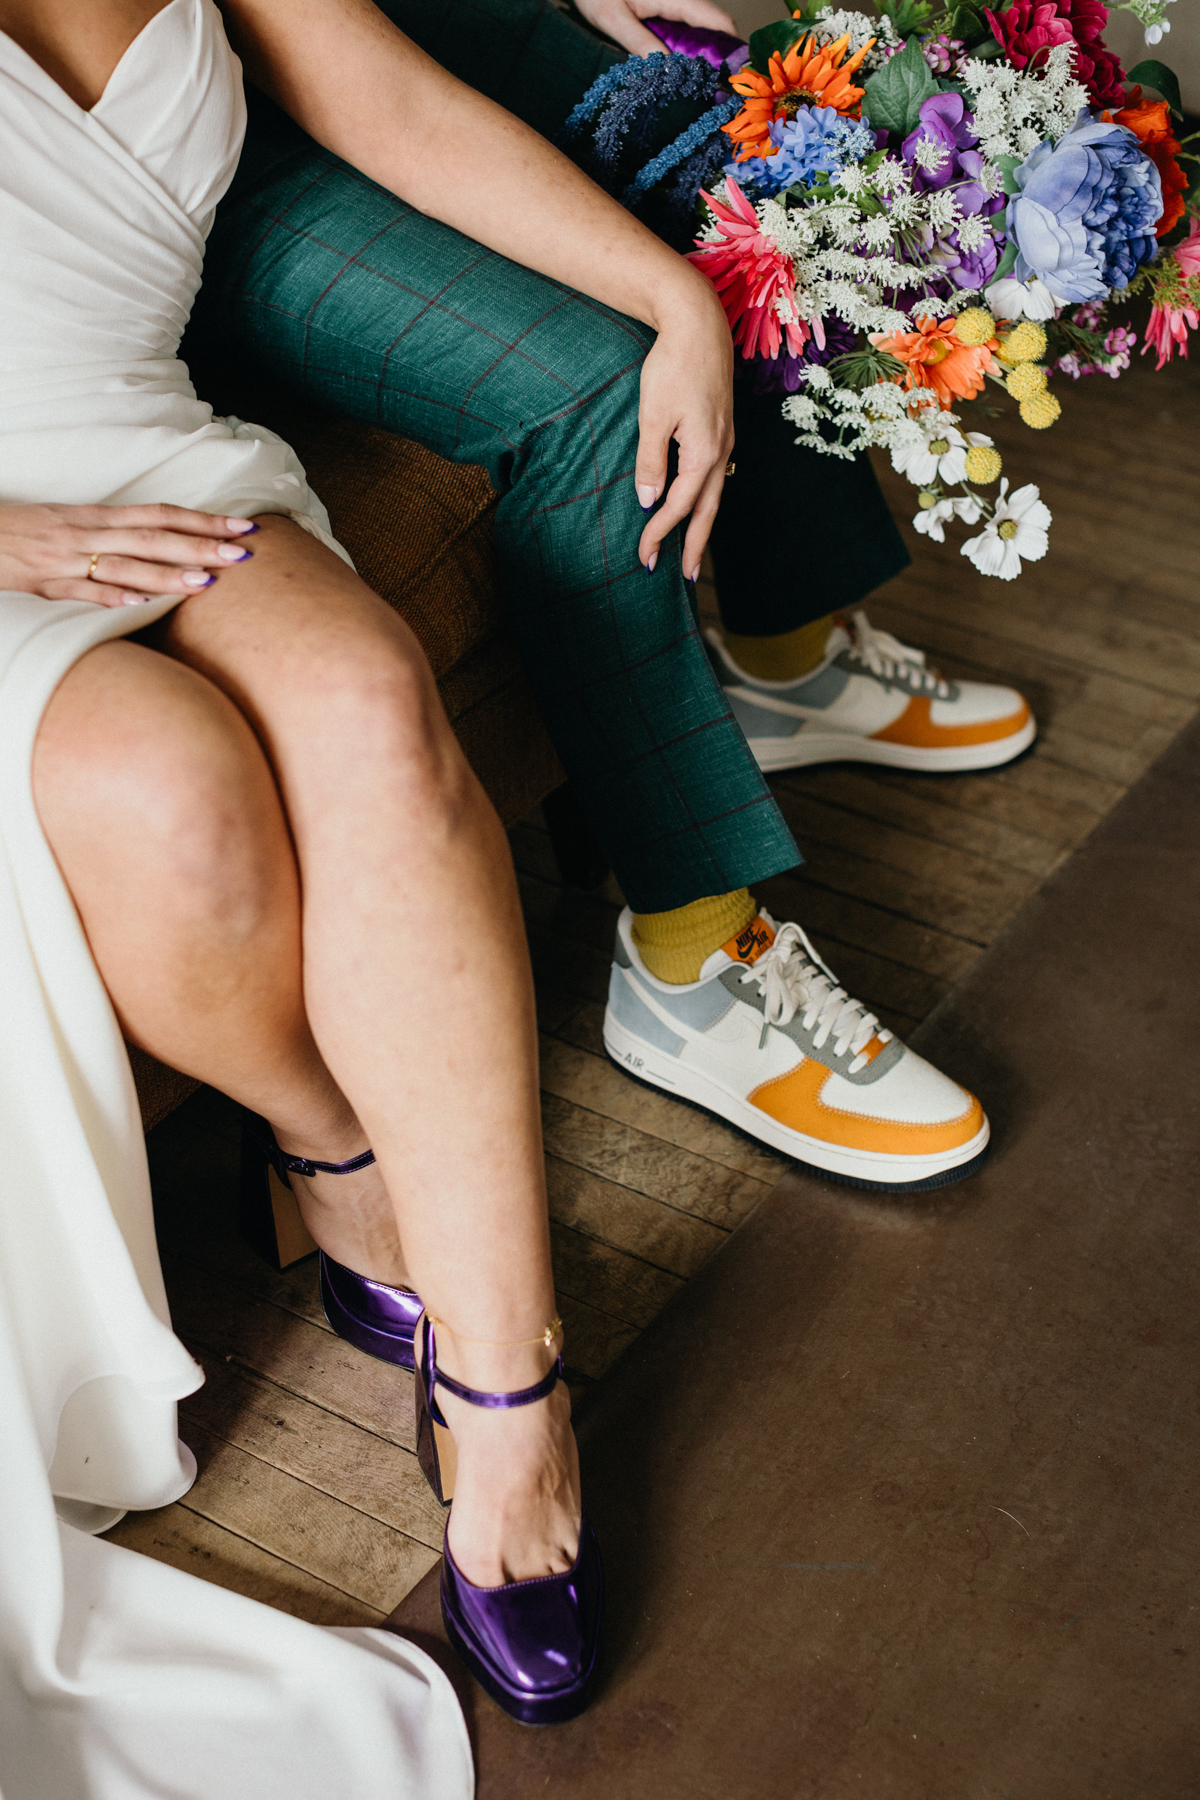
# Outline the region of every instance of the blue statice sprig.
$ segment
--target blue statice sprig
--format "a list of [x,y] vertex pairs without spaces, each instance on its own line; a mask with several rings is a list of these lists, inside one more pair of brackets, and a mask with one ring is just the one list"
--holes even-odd
[[633,57],[612,67],[594,83],[565,122],[561,141],[578,156],[579,146],[587,146],[585,165],[592,177],[631,210],[640,210],[652,200],[681,230],[693,209],[699,185],[716,177],[729,147],[720,127],[738,111],[741,103],[724,89],[714,68],[705,58],[665,51],[645,58]]
[[[653,159],[643,167],[621,197],[622,203],[631,209],[635,208],[638,199],[673,170],[684,163],[711,140],[721,127],[740,110],[741,101],[734,99],[720,102],[704,114]],[[696,188],[686,197],[689,208],[694,201]],[[723,148],[718,141],[714,147],[723,153]]]

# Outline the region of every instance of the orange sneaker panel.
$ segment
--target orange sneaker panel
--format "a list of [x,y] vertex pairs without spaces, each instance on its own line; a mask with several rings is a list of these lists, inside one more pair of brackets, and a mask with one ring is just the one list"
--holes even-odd
[[903,713],[887,727],[872,734],[873,740],[930,748],[962,746],[998,741],[1018,733],[1030,719],[1030,709],[1024,700],[1019,710],[1004,718],[973,725],[942,727],[934,723],[931,716],[931,700],[927,695],[911,698]]
[[972,1096],[967,1110],[956,1119],[932,1125],[875,1120],[824,1104],[819,1093],[830,1078],[830,1071],[813,1059],[805,1059],[797,1068],[756,1088],[748,1097],[752,1103],[788,1128],[842,1147],[882,1153],[922,1155],[948,1151],[970,1141],[984,1125],[980,1103]]
[[721,947],[732,960],[751,965],[773,944],[775,935],[761,915],[756,915],[745,928]]

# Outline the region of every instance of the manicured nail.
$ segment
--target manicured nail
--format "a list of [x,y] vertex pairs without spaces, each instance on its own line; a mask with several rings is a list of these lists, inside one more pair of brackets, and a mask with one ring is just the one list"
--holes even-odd
[[651,554],[645,566],[647,574],[652,574],[656,566],[658,558],[658,554],[656,551]]
[[250,558],[254,554],[251,550],[226,543],[218,546],[218,555],[224,560],[231,562],[236,562]]
[[213,574],[198,569],[185,571],[182,576],[182,585],[195,589],[204,588],[211,584],[216,578]]
[[121,596],[120,604],[125,605],[137,605],[142,603],[143,597],[139,595],[126,593]]
[[660,489],[646,484],[635,484],[635,490],[642,510],[648,512],[652,510],[658,498]]
[[230,532],[241,534],[246,534],[258,531],[260,527],[251,520],[232,518],[226,518],[225,525]]

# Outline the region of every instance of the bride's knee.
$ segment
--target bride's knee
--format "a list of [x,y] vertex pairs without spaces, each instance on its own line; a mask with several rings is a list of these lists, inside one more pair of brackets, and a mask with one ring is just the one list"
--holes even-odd
[[276,792],[264,758],[246,722],[225,697],[194,673],[136,646],[112,645],[105,652],[128,652],[124,657],[93,652],[72,671],[48,708],[35,752],[34,777],[38,812],[70,886],[106,902],[127,894],[201,938],[211,935],[230,947],[257,934],[280,899],[280,860],[291,856]]
[[313,696],[312,719],[324,722],[318,735],[329,758],[327,766],[341,777],[387,795],[423,818],[454,809],[465,802],[475,783],[448,722],[429,664],[415,641],[405,635],[392,641],[351,643],[336,659],[323,658]]

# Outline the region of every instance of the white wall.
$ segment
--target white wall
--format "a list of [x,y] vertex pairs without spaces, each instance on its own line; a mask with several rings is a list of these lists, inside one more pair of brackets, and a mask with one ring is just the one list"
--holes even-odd
[[[1111,13],[1105,42],[1121,57],[1124,66],[1129,67],[1146,58],[1161,60],[1174,69],[1179,78],[1185,106],[1192,112],[1200,113],[1200,0],[1178,0],[1169,9],[1172,29],[1156,49],[1145,47],[1141,28],[1131,14],[1118,11]],[[788,10],[780,0],[726,0],[726,4],[745,35],[762,25],[784,16]],[[862,9],[870,13],[870,5]]]

